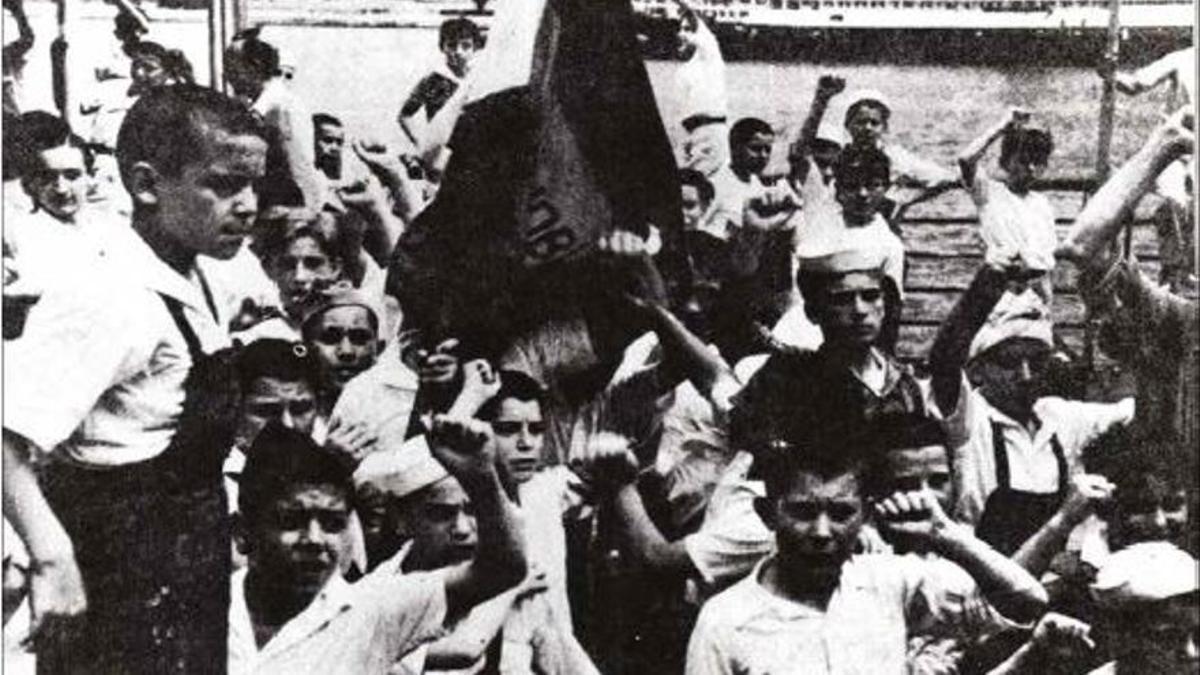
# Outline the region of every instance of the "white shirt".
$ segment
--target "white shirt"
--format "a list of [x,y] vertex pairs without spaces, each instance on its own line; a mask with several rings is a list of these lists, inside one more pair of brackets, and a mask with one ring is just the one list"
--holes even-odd
[[746,202],[763,191],[763,185],[757,175],[751,174],[748,181],[742,181],[726,163],[710,177],[714,190],[714,201],[707,216],[699,223],[698,228],[722,240],[727,240],[731,233],[730,228],[740,228],[743,224],[743,215]]
[[113,230],[108,259],[74,270],[79,284],[47,291],[32,309],[22,338],[6,343],[4,382],[7,396],[4,425],[46,451],[78,463],[94,465],[119,465],[142,461],[159,455],[172,440],[184,398],[183,383],[192,365],[186,343],[159,293],[177,299],[203,350],[210,353],[227,344],[227,337],[214,320],[194,275],[187,279],[166,265],[133,230]]
[[331,422],[335,421],[340,425],[361,424],[378,432],[377,451],[399,449],[404,443],[412,412],[414,408],[419,383],[417,375],[401,360],[399,341],[394,341],[381,354],[375,365],[347,382],[331,413]]
[[842,568],[841,580],[824,612],[769,593],[760,583],[761,565],[752,574],[709,601],[701,611],[688,648],[686,674],[693,675],[720,673],[755,675],[775,675],[827,673],[877,675],[906,673],[907,636],[911,627],[936,628],[954,634],[971,635],[997,622],[998,615],[983,600],[973,580],[964,572],[957,574],[947,568],[957,567],[945,560],[911,555],[878,554],[854,556]]
[[1006,262],[1012,254],[1017,253],[1030,269],[1051,271],[1055,264],[1054,254],[1058,244],[1053,207],[1044,194],[1031,190],[1022,195],[1015,194],[1002,182],[987,176],[982,168],[978,168],[970,192],[979,212],[980,231],[985,243],[987,256],[990,261]]
[[279,630],[260,650],[257,645],[244,593],[246,570],[233,573],[229,615],[228,670],[230,675],[261,673],[265,675],[337,675],[359,675],[384,674],[400,656],[441,635],[447,611],[443,577],[436,573],[401,575],[387,564],[353,584],[348,583],[338,574],[334,574],[312,603]]
[[700,529],[684,538],[685,549],[700,578],[699,587],[690,588],[689,593],[693,599],[706,597],[747,574],[775,549],[775,538],[754,509],[754,499],[766,496],[762,481],[746,480],[754,458],[748,452],[740,451],[731,461],[714,490],[706,509],[704,521]]
[[1017,490],[1043,494],[1056,493],[1060,481],[1050,439],[1056,436],[1062,448],[1070,474],[1082,472],[1081,457],[1084,448],[1114,425],[1130,423],[1134,413],[1134,399],[1127,398],[1117,403],[1095,403],[1065,400],[1057,397],[1045,397],[1034,403],[1034,413],[1040,425],[1033,433],[992,406],[975,389],[963,389],[966,409],[962,411],[967,437],[954,443],[954,476],[957,505],[955,517],[963,522],[977,525],[987,498],[997,487],[992,424],[997,423],[1003,435],[1010,471],[1010,487]]

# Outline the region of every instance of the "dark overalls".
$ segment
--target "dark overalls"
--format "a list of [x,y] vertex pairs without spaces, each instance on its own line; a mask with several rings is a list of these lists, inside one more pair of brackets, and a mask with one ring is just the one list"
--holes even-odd
[[177,300],[163,295],[166,306],[186,342],[192,362],[185,384],[185,398],[177,430],[168,448],[158,457],[131,465],[101,469],[58,462],[48,465],[42,475],[42,489],[73,543],[89,606],[83,617],[49,636],[37,648],[38,673],[225,673],[227,666],[228,613],[231,566],[231,542],[226,495],[222,483],[222,463],[233,441],[239,399],[231,349],[205,355]]
[[978,537],[1006,555],[1012,555],[1053,516],[1065,499],[1068,481],[1068,468],[1064,451],[1057,437],[1053,435],[1049,441],[1056,460],[1058,475],[1058,487],[1055,493],[1036,493],[1012,489],[1007,450],[999,423],[992,422],[993,449],[996,469],[997,487],[988,497],[976,529]]

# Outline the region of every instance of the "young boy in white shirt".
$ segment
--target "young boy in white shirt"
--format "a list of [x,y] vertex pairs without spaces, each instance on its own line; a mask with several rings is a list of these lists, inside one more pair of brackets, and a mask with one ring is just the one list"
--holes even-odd
[[[1053,292],[1051,273],[1055,264],[1055,251],[1058,245],[1053,208],[1045,195],[1032,189],[1034,184],[1044,173],[1054,145],[1050,132],[1026,127],[1031,114],[1014,108],[1006,117],[988,129],[964,149],[958,159],[962,179],[979,211],[979,221],[988,261],[1006,262],[1017,254],[1028,269],[1043,273],[1033,287],[1046,304],[1050,303]],[[990,177],[978,164],[991,145],[1002,137],[999,165],[1002,171],[999,178]]]
[[989,602],[1014,597],[1029,599],[1012,608],[1013,618],[1033,618],[1046,598],[1029,576],[947,517],[929,489],[896,493],[869,506],[863,479],[863,446],[837,438],[827,428],[806,447],[764,450],[755,460],[764,463],[767,496],[756,501],[756,509],[775,534],[777,554],[761,562],[752,575],[710,600],[701,612],[689,646],[686,672],[690,675],[709,673],[905,673],[908,628],[918,616],[949,626],[960,619],[965,606],[955,594],[943,592],[943,563],[917,557],[888,554],[852,555],[869,507],[884,533],[935,552],[964,570]]

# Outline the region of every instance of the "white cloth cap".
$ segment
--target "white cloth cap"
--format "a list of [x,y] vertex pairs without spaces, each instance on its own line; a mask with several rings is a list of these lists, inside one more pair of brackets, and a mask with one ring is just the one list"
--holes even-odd
[[393,447],[367,455],[358,466],[353,477],[356,488],[369,484],[392,497],[402,498],[440,481],[450,475],[443,465],[432,456],[424,436],[416,436],[408,440],[398,448]]
[[1053,332],[1049,312],[1040,297],[1031,289],[1027,289],[1017,296],[1007,291],[985,324],[976,335],[970,346],[968,360],[973,359],[1008,339],[1019,338],[1032,338],[1053,348]]
[[1200,590],[1200,566],[1191,555],[1168,542],[1146,542],[1128,547],[1112,554],[1099,572],[1091,587],[1092,596],[1104,607],[1113,608],[1162,600]]

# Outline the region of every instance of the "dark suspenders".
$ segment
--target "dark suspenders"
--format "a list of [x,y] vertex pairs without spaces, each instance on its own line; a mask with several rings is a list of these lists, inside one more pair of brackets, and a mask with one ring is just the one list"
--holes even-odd
[[[1011,483],[1010,468],[1007,455],[1007,449],[1004,442],[1001,425],[993,420],[991,424],[993,439],[993,450],[996,469],[997,487],[1011,490]],[[1051,436],[1050,441],[1051,449],[1055,457],[1058,470],[1058,494],[1065,494],[1068,481],[1068,469],[1063,448],[1056,435]]]

